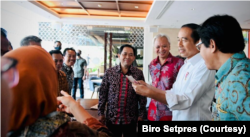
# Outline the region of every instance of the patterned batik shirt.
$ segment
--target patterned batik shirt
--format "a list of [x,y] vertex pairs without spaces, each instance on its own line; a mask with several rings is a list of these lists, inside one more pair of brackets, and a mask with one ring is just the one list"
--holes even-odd
[[69,88],[69,92],[67,93],[70,93],[69,96],[70,94],[71,96],[71,90],[73,86],[74,74],[72,67],[67,66],[64,62],[63,65],[61,69],[66,75],[68,83]]
[[57,94],[57,96],[64,96],[61,94],[61,90],[65,91],[66,92],[70,95],[72,93],[69,92],[69,88],[67,80],[67,77],[65,73],[61,70],[59,70],[58,73],[59,89],[59,90]]
[[213,102],[212,109],[212,116],[213,120],[218,121],[237,121],[250,120],[250,61],[246,56],[244,52],[239,52],[241,53],[236,53],[227,60],[220,68],[216,74],[215,79],[216,77],[216,82],[215,101]]
[[[150,74],[152,78],[152,86],[162,90],[167,90],[171,89],[173,84],[175,81],[180,68],[184,63],[183,59],[181,59],[177,57],[172,56],[170,52],[168,56],[168,57],[162,66],[160,63],[159,58],[160,57],[158,57],[151,61],[149,68]],[[151,121],[168,121],[172,119],[172,113],[166,105],[157,101],[153,99],[151,99],[148,110],[148,119]]]
[[[106,104],[107,104],[106,117],[107,122],[114,124],[120,124],[119,121],[123,124],[129,124],[133,121],[136,122],[140,116],[142,119],[146,114],[146,105],[147,101],[146,97],[141,96],[136,94],[132,86],[132,83],[127,80],[123,81],[125,79],[122,79],[125,75],[120,73],[122,73],[120,65],[117,65],[117,66],[110,68],[106,70],[103,78],[101,86],[99,89],[99,98],[98,111],[98,115],[105,115],[104,113]],[[139,69],[135,67],[131,66],[128,71],[126,75],[131,75],[132,75],[135,80],[144,80],[143,72]],[[125,89],[121,87],[125,85]],[[139,111],[138,108],[138,103],[139,105]]]

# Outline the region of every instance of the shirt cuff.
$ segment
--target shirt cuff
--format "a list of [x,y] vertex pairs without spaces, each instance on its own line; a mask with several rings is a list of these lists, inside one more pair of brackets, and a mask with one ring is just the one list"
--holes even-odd
[[171,110],[171,107],[177,104],[178,104],[177,97],[175,94],[170,91],[166,91],[165,95],[166,101],[170,110]]

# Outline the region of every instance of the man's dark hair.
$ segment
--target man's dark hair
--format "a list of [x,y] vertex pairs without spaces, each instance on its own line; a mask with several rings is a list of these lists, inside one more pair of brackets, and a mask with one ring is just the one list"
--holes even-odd
[[1,35],[6,38],[7,38],[7,31],[3,28],[1,28]]
[[56,42],[62,43],[60,41],[56,41],[53,43],[58,43]]
[[65,48],[63,52],[63,56],[65,56],[67,51],[70,50],[74,51],[76,55],[76,52],[74,48]]
[[49,52],[51,56],[54,54],[61,54],[63,56],[62,52],[59,50],[53,50],[49,51]]
[[29,45],[30,42],[33,42],[41,44],[41,40],[42,41],[39,37],[32,35],[30,36],[28,36],[22,39],[20,44],[21,46],[25,46]]
[[226,53],[235,53],[243,51],[245,47],[244,40],[241,27],[237,20],[233,17],[228,15],[216,15],[207,19],[202,25],[198,31],[202,41],[204,43],[205,47],[209,47],[211,39],[215,41],[217,47],[221,52]]
[[181,28],[186,27],[191,29],[192,31],[191,37],[193,38],[195,44],[196,43],[199,41],[200,37],[197,30],[200,26],[196,24],[192,23],[188,23],[190,24],[186,24],[181,27]]
[[136,55],[136,51],[134,47],[130,45],[126,44],[124,45],[122,45],[119,50],[119,53],[120,55],[125,47],[132,48],[134,55],[135,57]]
[[10,41],[9,42],[8,40],[9,48],[10,46],[13,51],[13,47]]

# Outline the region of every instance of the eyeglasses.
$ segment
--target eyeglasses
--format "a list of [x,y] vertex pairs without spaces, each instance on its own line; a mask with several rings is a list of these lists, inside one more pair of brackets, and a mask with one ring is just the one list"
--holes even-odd
[[202,41],[200,42],[196,45],[196,47],[200,52],[201,44],[203,44]]
[[10,89],[11,88],[18,84],[19,80],[19,75],[17,69],[16,71],[16,66],[18,62],[16,59],[6,57],[2,57],[1,60],[1,72],[2,78],[6,80],[9,84]]

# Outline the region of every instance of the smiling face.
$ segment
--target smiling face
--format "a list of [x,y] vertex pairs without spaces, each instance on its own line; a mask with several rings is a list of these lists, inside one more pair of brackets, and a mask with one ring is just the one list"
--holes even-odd
[[194,41],[192,37],[191,38],[192,31],[191,29],[187,27],[182,27],[184,28],[181,28],[178,34],[177,40],[178,38],[178,46],[179,52],[181,56],[189,59],[198,53],[199,53],[199,52],[196,47],[196,44],[199,42],[195,43],[194,42]]
[[121,53],[122,54],[118,54],[119,60],[120,58],[121,65],[122,67],[126,67],[127,68],[132,65],[133,62],[135,58],[134,53],[132,48],[128,47],[124,47]]
[[64,63],[68,66],[73,66],[76,60],[76,53],[72,50],[67,50],[63,60],[64,60]]
[[160,59],[166,59],[169,53],[170,49],[170,45],[167,39],[168,38],[162,37],[160,37],[156,39],[154,43],[154,46],[155,52]]
[[52,54],[52,57],[55,63],[57,71],[58,71],[62,68],[63,60],[63,56],[60,54]]

